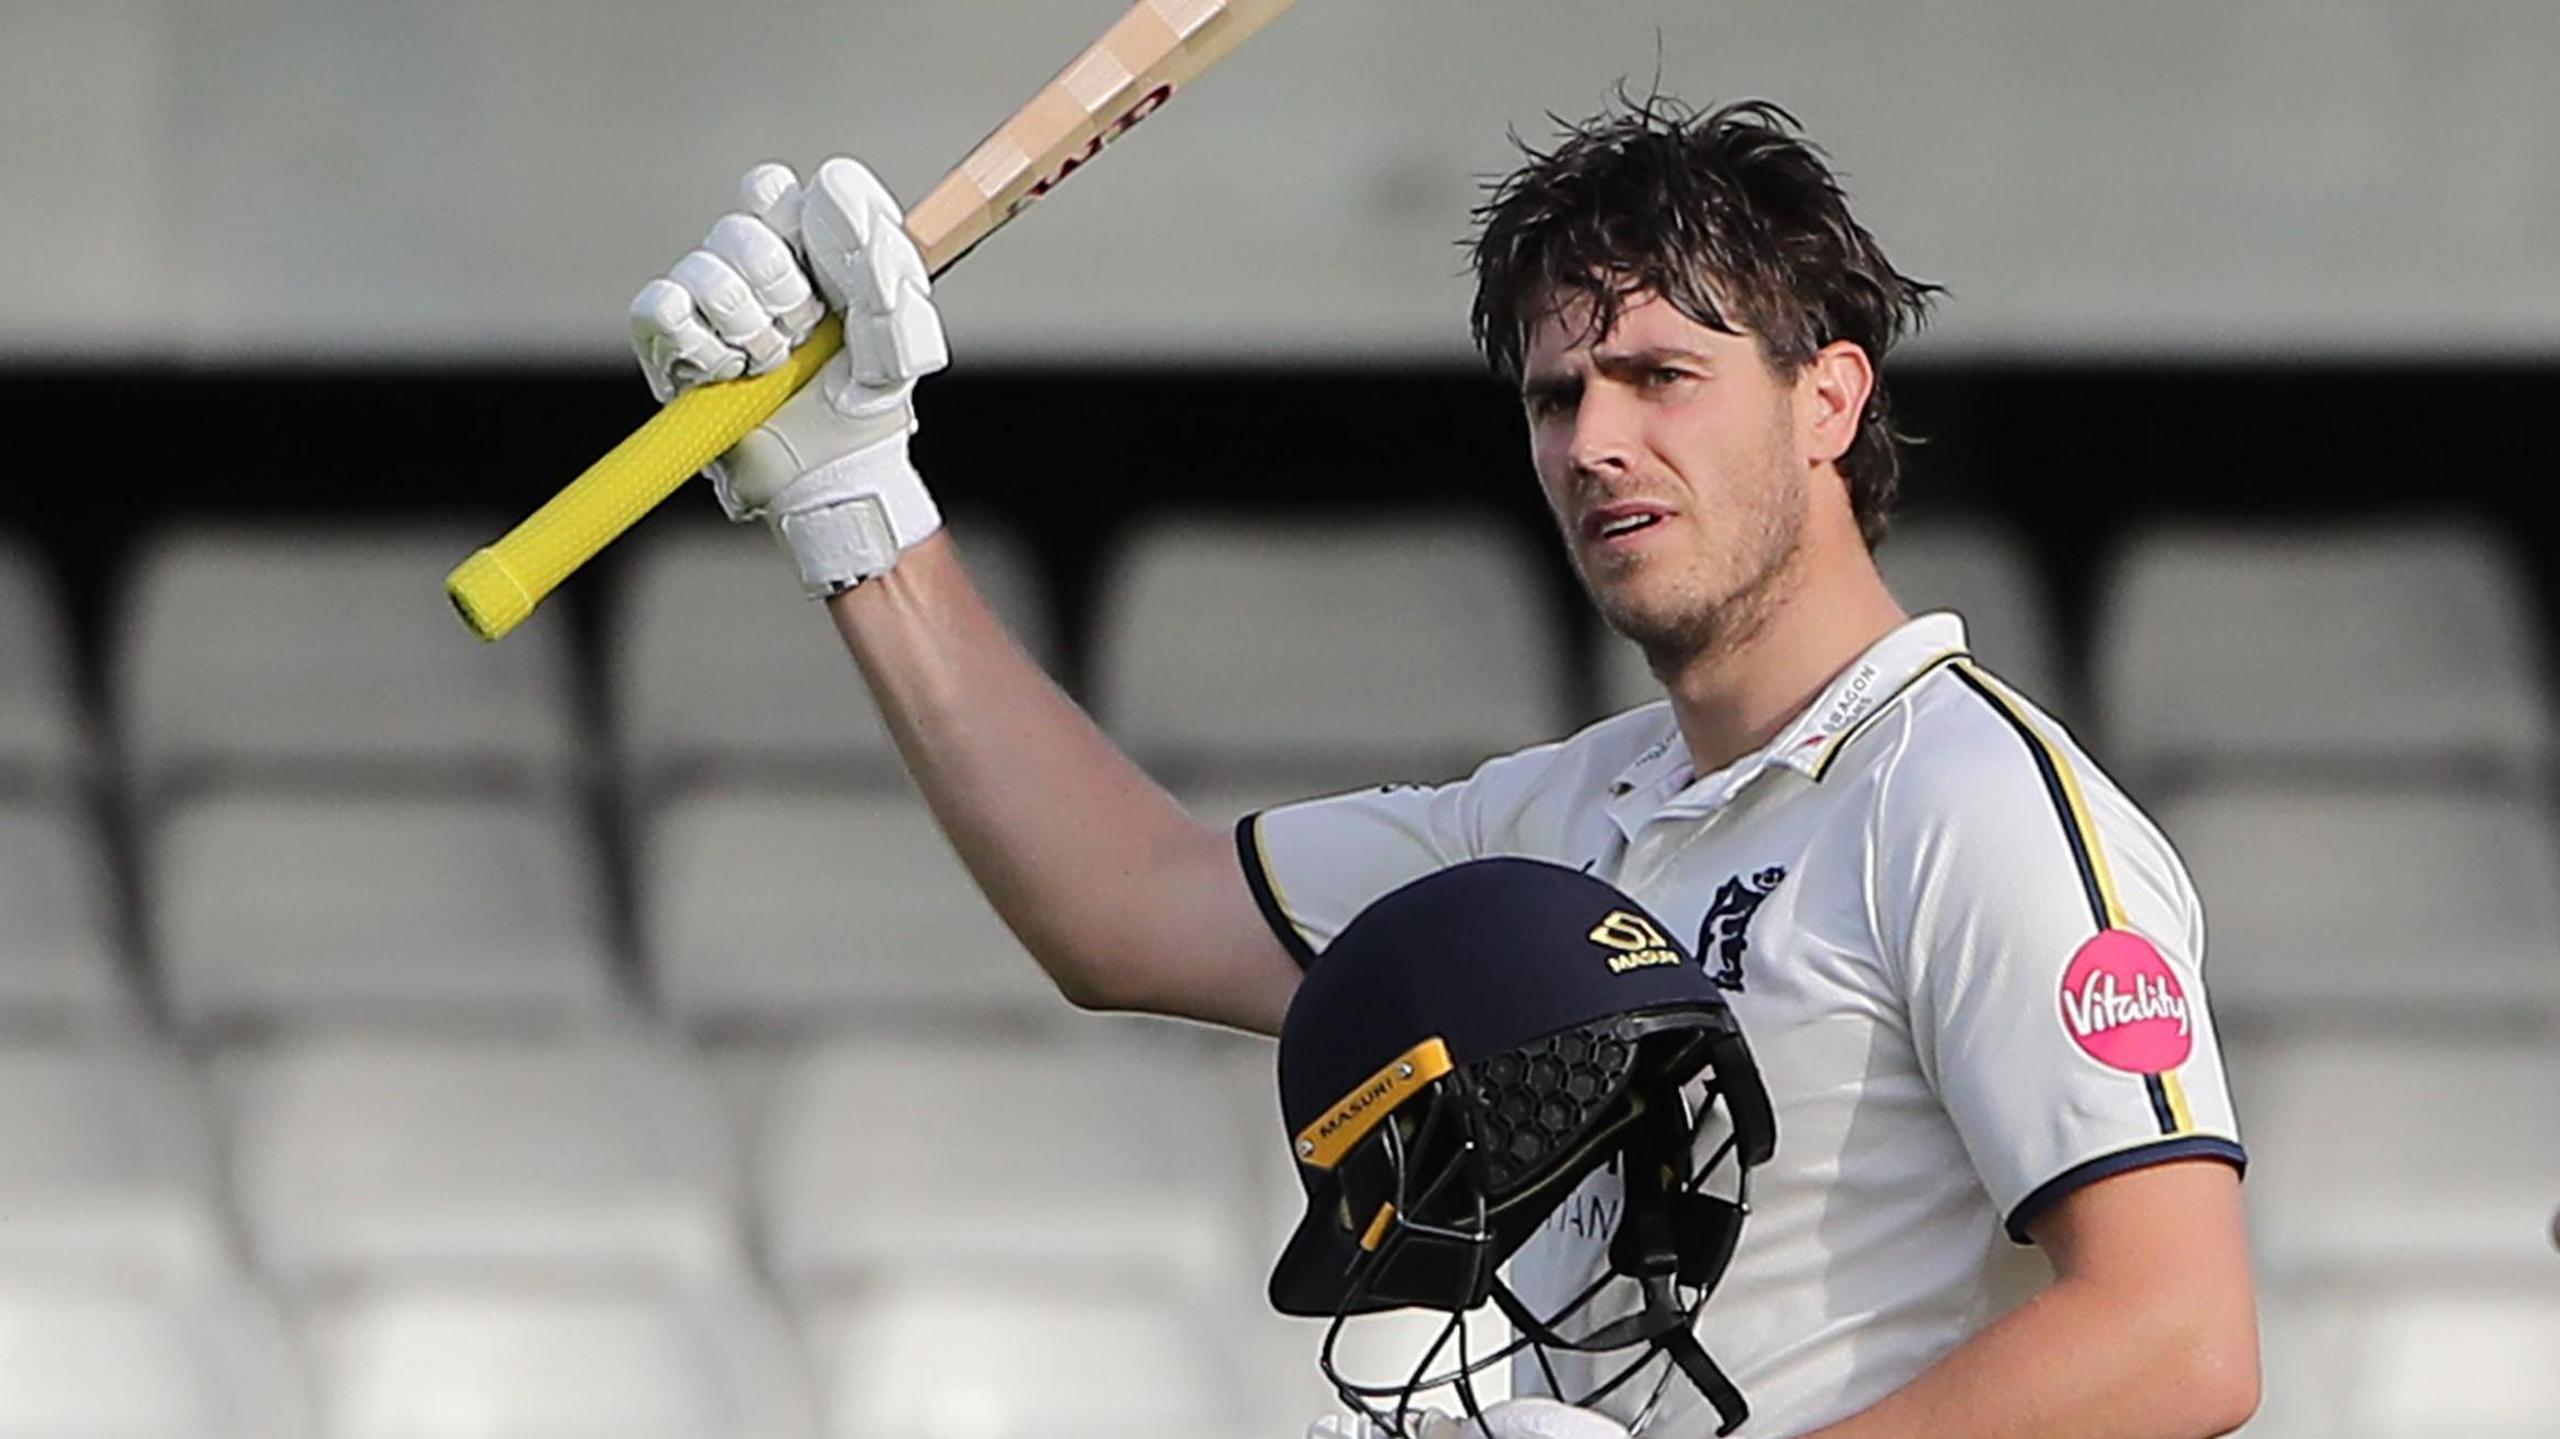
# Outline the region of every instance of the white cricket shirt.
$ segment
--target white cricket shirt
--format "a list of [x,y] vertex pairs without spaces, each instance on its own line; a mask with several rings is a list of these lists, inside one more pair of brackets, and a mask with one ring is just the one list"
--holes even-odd
[[[1430,871],[1477,857],[1523,855],[1581,868],[1617,885],[1678,931],[1724,986],[1775,1103],[1777,1152],[1752,1178],[1752,1211],[1730,1270],[1704,1311],[1697,1332],[1752,1405],[1752,1439],[1797,1435],[1856,1412],[1901,1386],[2019,1298],[2015,1240],[2040,1212],[2077,1187],[2146,1164],[2199,1155],[2245,1164],[2201,982],[2202,920],[2196,892],[2167,841],[2052,720],[1971,662],[1955,615],[1918,617],[1872,646],[1766,748],[1697,778],[1665,702],[1617,715],[1565,740],[1489,761],[1464,782],[1392,787],[1286,806],[1244,820],[1237,833],[1248,880],[1282,940],[1304,961],[1372,899]],[[1602,1273],[1620,1188],[1605,1170],[1585,1182],[1511,1262],[1509,1280],[1532,1310],[1547,1314]],[[1717,1416],[1660,1360],[1600,1406],[1626,1422],[1645,1415],[1647,1439],[1704,1439]],[[1566,1398],[1625,1364],[1622,1356],[1556,1357]],[[1546,1388],[1525,1362],[1514,1371],[1521,1393]]]

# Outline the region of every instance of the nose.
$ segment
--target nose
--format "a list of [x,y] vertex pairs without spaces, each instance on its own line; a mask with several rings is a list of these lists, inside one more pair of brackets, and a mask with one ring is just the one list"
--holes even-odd
[[1594,383],[1586,387],[1577,405],[1566,458],[1577,475],[1608,476],[1622,473],[1629,467],[1639,431],[1637,407],[1613,385]]

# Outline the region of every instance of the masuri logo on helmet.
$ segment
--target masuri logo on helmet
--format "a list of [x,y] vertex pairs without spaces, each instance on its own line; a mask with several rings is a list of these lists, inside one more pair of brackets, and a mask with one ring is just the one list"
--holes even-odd
[[1647,919],[1624,910],[1614,910],[1589,932],[1588,938],[1595,944],[1616,952],[1607,957],[1608,966],[1613,973],[1660,964],[1682,963],[1680,955],[1671,949],[1661,931]]

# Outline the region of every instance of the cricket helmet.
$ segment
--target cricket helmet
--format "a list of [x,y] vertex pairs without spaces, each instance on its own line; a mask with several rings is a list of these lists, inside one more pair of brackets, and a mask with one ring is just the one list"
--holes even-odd
[[[1635,901],[1597,878],[1541,861],[1504,857],[1461,864],[1401,887],[1364,909],[1309,968],[1283,1021],[1278,1057],[1280,1097],[1307,1209],[1270,1276],[1270,1300],[1281,1313],[1332,1318],[1324,1366],[1345,1399],[1394,1434],[1418,1387],[1452,1382],[1472,1411],[1467,1375],[1530,1345],[1595,1353],[1642,1348],[1610,1388],[1664,1352],[1734,1428],[1748,1410],[1693,1337],[1694,1316],[1730,1258],[1747,1205],[1747,1171],[1772,1156],[1776,1134],[1770,1103],[1726,998],[1687,949]],[[1626,1183],[1623,1217],[1608,1247],[1609,1276],[1640,1287],[1639,1311],[1568,1339],[1556,1329],[1598,1296],[1598,1285],[1554,1315],[1530,1314],[1496,1271],[1589,1174],[1615,1159]],[[1455,1316],[1491,1299],[1522,1337],[1502,1353],[1474,1362],[1461,1350],[1455,1372],[1426,1381],[1438,1345],[1401,1390],[1348,1382],[1332,1366],[1332,1341],[1347,1317],[1401,1307],[1443,1311]],[[1708,1112],[1720,1103],[1731,1133],[1701,1164],[1694,1153]],[[1737,1197],[1708,1195],[1701,1182],[1729,1154],[1737,1163]],[[1377,1397],[1398,1400],[1392,1415],[1369,1407]]]

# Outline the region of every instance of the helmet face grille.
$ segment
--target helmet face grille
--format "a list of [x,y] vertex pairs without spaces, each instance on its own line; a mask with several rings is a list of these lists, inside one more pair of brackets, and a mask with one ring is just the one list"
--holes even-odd
[[1573,1150],[1622,1093],[1633,1069],[1637,1045],[1621,1033],[1618,1021],[1609,1020],[1551,1036],[1465,1067],[1475,1098],[1487,1196],[1498,1197],[1546,1178],[1550,1163]]

